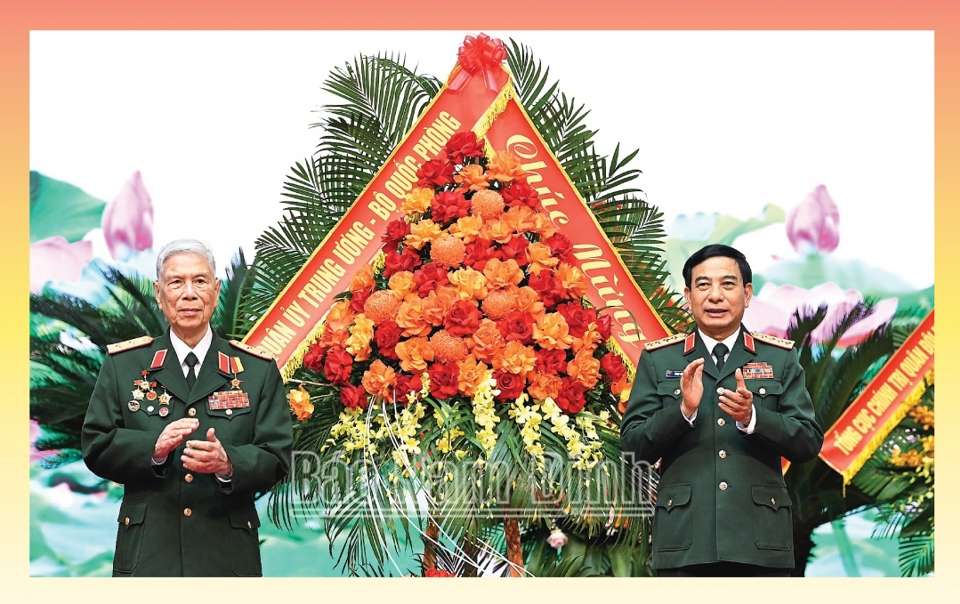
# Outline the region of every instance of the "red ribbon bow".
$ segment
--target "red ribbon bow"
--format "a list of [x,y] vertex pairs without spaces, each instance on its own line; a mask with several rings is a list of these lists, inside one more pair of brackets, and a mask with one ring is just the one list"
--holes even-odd
[[508,75],[501,67],[501,63],[506,59],[507,53],[500,39],[493,39],[481,32],[477,37],[470,35],[466,37],[458,52],[458,62],[460,69],[456,70],[452,76],[448,86],[452,91],[461,91],[473,77],[480,76],[488,90],[498,91],[505,83]]

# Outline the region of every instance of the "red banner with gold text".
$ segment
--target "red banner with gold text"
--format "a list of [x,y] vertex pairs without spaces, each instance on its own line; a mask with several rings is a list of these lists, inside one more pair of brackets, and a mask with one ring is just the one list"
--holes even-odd
[[595,307],[618,307],[611,312],[614,322],[613,336],[629,359],[636,367],[645,340],[656,340],[671,333],[639,288],[589,208],[517,100],[512,98],[486,134],[489,146],[497,150],[506,149],[520,158],[529,184],[537,189],[542,204],[559,230],[569,237],[574,244],[574,254],[588,280],[588,298]]
[[886,363],[878,374],[826,433],[820,456],[828,465],[842,475],[846,484],[855,475],[891,431],[903,418],[916,403],[932,378],[934,363],[934,313],[932,309],[925,319]]

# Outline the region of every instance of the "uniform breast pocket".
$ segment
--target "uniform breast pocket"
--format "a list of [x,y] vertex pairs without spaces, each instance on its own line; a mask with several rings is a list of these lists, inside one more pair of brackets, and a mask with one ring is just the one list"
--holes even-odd
[[657,495],[654,528],[655,542],[658,551],[676,551],[690,549],[693,539],[693,515],[690,508],[691,492],[691,483],[679,483],[660,488]]
[[657,393],[665,405],[675,404],[679,404],[681,399],[680,380],[671,380],[669,381],[662,382],[657,385]]
[[758,380],[748,379],[744,381],[746,388],[751,391],[755,398],[755,402],[766,408],[776,410],[779,398],[783,391],[783,386],[779,381],[773,380]]
[[245,415],[251,412],[251,406],[220,409],[212,408],[208,403],[207,415],[212,418],[220,418],[228,420],[232,420]]

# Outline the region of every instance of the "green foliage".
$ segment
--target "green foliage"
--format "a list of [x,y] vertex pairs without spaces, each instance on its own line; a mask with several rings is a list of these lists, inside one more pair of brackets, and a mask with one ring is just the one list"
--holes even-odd
[[51,178],[35,171],[30,171],[30,242],[34,243],[53,236],[62,236],[69,242],[79,241],[91,230],[100,227],[102,214],[107,202],[93,197],[71,184]]

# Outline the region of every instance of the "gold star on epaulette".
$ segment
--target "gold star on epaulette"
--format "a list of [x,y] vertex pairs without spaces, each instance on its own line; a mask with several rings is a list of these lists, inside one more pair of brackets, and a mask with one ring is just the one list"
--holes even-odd
[[686,338],[688,334],[682,333],[678,333],[671,336],[645,343],[644,346],[646,350],[653,350],[661,348],[668,345],[677,343],[682,341]]
[[267,360],[274,360],[274,356],[262,348],[251,346],[245,343],[235,340],[231,340],[229,343],[235,347],[257,357]]
[[147,345],[153,342],[154,338],[150,336],[141,336],[141,337],[121,342],[107,345],[107,352],[112,355],[115,354]]
[[770,335],[756,332],[752,332],[752,335],[755,339],[771,345],[789,350],[794,348],[794,341],[780,338]]

